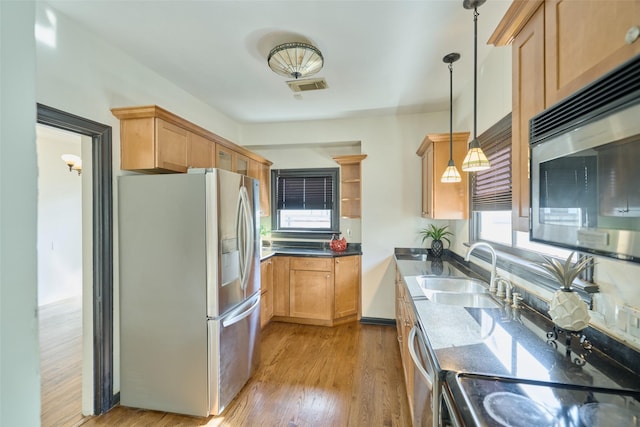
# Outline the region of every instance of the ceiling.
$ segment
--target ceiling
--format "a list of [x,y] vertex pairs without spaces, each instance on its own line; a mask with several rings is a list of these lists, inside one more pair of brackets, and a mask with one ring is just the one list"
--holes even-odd
[[[241,123],[274,122],[357,117],[391,114],[421,113],[449,109],[449,73],[442,57],[451,52],[461,53],[461,59],[454,64],[454,98],[473,78],[473,10],[463,9],[462,0],[294,0],[287,1],[211,0],[190,1],[170,0],[90,0],[47,0],[50,6],[86,27],[194,96]],[[272,72],[267,65],[268,52],[277,45],[288,41],[306,41],[319,48],[326,60],[323,69],[313,77],[324,77],[329,89],[294,94],[286,84],[287,79]],[[489,0],[478,9],[478,56],[480,64],[492,48],[486,42],[512,1],[508,0]]]

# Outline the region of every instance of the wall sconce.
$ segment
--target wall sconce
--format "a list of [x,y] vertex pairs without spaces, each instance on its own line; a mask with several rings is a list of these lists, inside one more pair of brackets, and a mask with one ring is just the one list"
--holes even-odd
[[82,161],[80,157],[76,155],[70,154],[62,154],[61,159],[65,162],[68,167],[70,172],[72,171],[76,171],[79,175],[81,175],[82,167]]

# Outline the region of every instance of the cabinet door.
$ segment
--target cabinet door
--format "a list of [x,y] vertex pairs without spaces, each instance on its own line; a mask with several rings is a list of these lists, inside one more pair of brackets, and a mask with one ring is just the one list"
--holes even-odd
[[139,118],[133,119],[120,120],[120,140],[121,170],[143,170],[156,168],[155,143],[155,120],[152,118]]
[[236,153],[235,154],[235,165],[234,172],[236,172],[243,175],[248,175],[249,173],[249,165],[250,159],[247,157],[243,155]]
[[529,182],[530,178],[529,163],[529,119],[544,109],[545,103],[544,44],[544,4],[536,12],[514,39],[512,49],[512,86],[513,107],[512,112],[512,226],[514,230],[526,232],[529,230]]
[[270,320],[273,316],[273,263],[271,259],[269,259],[261,262],[261,292],[262,290],[261,299],[261,327],[264,327]]
[[277,256],[272,258],[273,266],[273,316],[289,316],[290,310],[290,257]]
[[216,144],[216,167],[222,169],[230,171],[234,171],[234,152],[226,147]]
[[179,172],[186,172],[187,168],[187,149],[189,134],[187,130],[158,118],[156,118],[156,163],[159,168]]
[[334,266],[334,290],[335,294],[334,311],[334,317],[338,319],[346,316],[359,314],[360,296],[360,256],[335,257]]
[[259,170],[260,190],[260,205],[261,209],[260,214],[262,216],[270,216],[270,199],[271,195],[270,188],[270,165],[265,163],[258,163]]
[[290,270],[290,316],[302,318],[324,320],[332,320],[333,316],[333,301],[332,276],[330,271],[294,270]]
[[199,135],[189,132],[188,150],[188,167],[199,168],[211,168],[215,167],[215,143]]
[[546,107],[551,106],[640,52],[640,40],[629,44],[624,41],[629,28],[640,25],[640,0],[591,1],[548,0],[544,4],[545,18]]

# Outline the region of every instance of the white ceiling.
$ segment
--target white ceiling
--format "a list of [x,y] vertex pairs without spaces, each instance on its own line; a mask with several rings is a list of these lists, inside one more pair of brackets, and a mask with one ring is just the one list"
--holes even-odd
[[[52,7],[84,25],[172,82],[233,119],[243,123],[292,121],[440,111],[448,109],[449,95],[449,76],[447,66],[441,59],[448,53],[457,52],[463,56],[454,65],[454,97],[473,79],[473,11],[464,9],[461,0],[297,0],[282,1],[257,0],[203,0],[197,1],[151,0],[47,0]],[[274,46],[287,41],[307,41],[319,48],[325,59],[324,68],[313,77],[324,77],[330,87],[326,90],[307,92],[295,96],[285,83],[287,79],[272,72],[267,66],[267,55]],[[486,42],[512,1],[508,0],[489,0],[478,9],[478,56],[480,64],[492,48]]]

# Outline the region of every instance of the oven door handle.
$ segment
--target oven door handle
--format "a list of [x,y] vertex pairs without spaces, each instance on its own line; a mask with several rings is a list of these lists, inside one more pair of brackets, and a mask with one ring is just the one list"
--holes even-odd
[[415,340],[417,333],[417,326],[414,325],[411,330],[408,339],[408,349],[414,364],[425,381],[429,389],[433,391],[433,379],[429,375],[420,361],[416,353],[415,344]]

